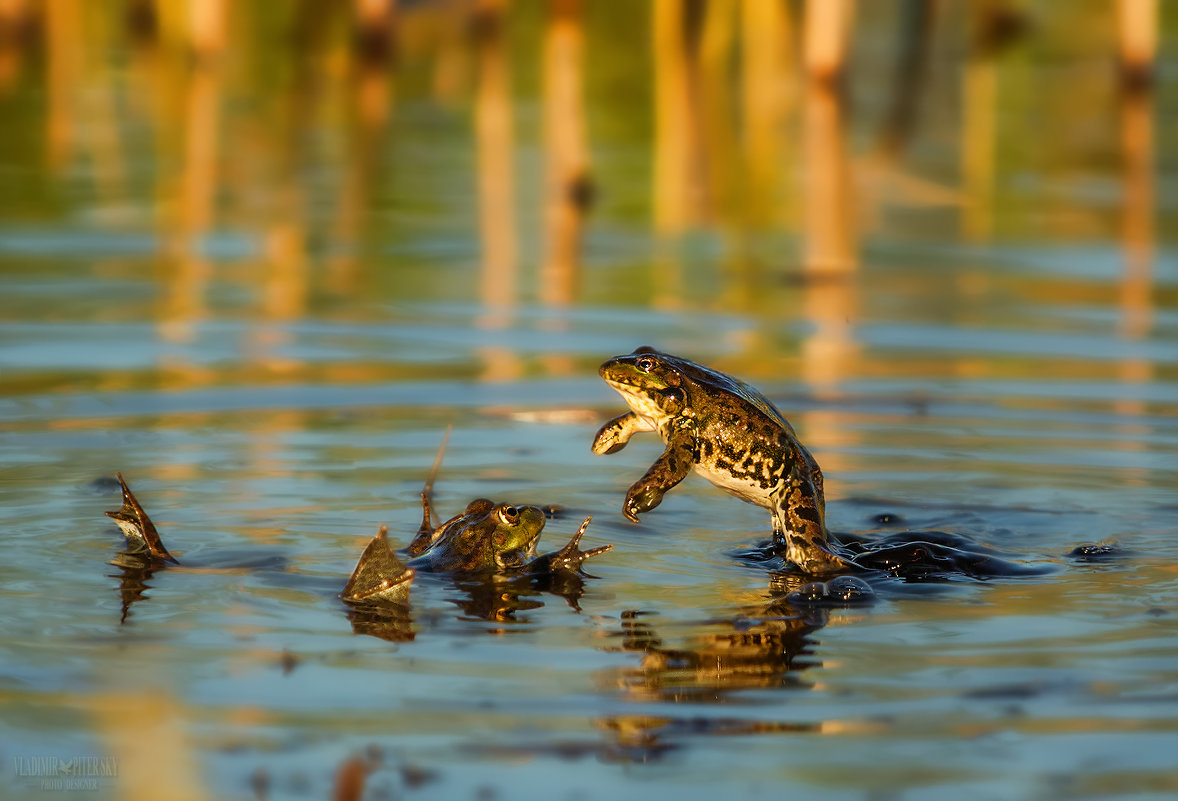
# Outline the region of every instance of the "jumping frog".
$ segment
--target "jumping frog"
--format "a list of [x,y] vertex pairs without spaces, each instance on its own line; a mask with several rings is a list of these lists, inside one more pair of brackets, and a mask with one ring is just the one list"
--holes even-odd
[[542,555],[536,555],[536,547],[547,518],[539,507],[504,504],[482,498],[472,501],[462,513],[434,527],[428,492],[422,492],[423,520],[419,533],[404,551],[408,563],[401,563],[388,544],[384,527],[368,545],[341,596],[343,600],[355,603],[381,599],[395,600],[405,592],[416,571],[482,575],[511,574],[539,575],[578,570],[585,560],[611,550],[613,546],[609,544],[582,551],[579,544],[591,519],[587,518],[566,545],[558,551]]
[[607,422],[597,433],[591,448],[595,454],[610,454],[622,449],[636,432],[657,431],[667,445],[666,450],[628,491],[622,510],[629,519],[638,523],[638,514],[657,508],[665,493],[682,481],[692,469],[723,490],[771,511],[774,542],[785,558],[807,573],[828,573],[848,568],[848,564],[831,552],[824,520],[823,475],[816,461],[799,441],[790,423],[760,392],[733,377],[643,345],[630,354],[611,358],[598,369],[602,378],[624,398],[631,410]]

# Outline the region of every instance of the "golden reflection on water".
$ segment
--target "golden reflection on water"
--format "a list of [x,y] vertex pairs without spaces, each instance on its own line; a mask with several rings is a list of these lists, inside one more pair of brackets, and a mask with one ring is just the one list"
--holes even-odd
[[[510,329],[533,300],[548,307],[544,331],[568,330],[567,309],[583,304],[626,302],[683,312],[719,310],[757,318],[752,326],[726,335],[728,368],[755,381],[796,375],[821,398],[837,398],[848,380],[919,373],[921,377],[1115,379],[1125,389],[1117,413],[1137,417],[1147,409],[1139,388],[1157,378],[1155,363],[1134,346],[1113,361],[1010,359],[966,350],[940,358],[877,360],[857,338],[878,294],[947,298],[954,324],[987,326],[996,300],[1010,294],[1029,303],[1105,304],[1107,287],[1083,277],[1003,276],[983,267],[955,273],[954,284],[931,273],[869,288],[860,272],[865,243],[886,224],[885,207],[933,205],[949,209],[966,240],[993,241],[1003,231],[1008,103],[1022,80],[1009,54],[1035,30],[1021,13],[1002,3],[949,4],[935,14],[916,3],[897,31],[896,77],[871,158],[858,156],[854,133],[866,125],[853,91],[861,64],[847,55],[871,11],[849,2],[781,3],[659,0],[632,21],[651,60],[633,59],[624,81],[644,87],[623,105],[594,78],[604,62],[620,58],[597,9],[577,0],[553,0],[533,9],[499,0],[422,3],[296,4],[284,9],[213,1],[132,3],[125,21],[73,0],[0,5],[5,30],[25,32],[0,38],[0,92],[39,81],[45,93],[42,126],[46,167],[61,182],[81,163],[95,197],[97,226],[128,232],[155,229],[157,294],[134,313],[149,315],[164,343],[191,345],[200,326],[227,314],[216,296],[227,288],[249,295],[243,365],[190,364],[180,347],[161,356],[152,377],[108,372],[91,380],[110,390],[142,385],[175,390],[253,382],[365,382],[412,377],[412,365],[311,363],[299,357],[292,330],[324,298],[363,301],[393,267],[376,247],[381,195],[429,181],[416,163],[390,164],[390,146],[410,128],[399,106],[403,97],[458,115],[473,157],[471,239],[478,246],[477,326],[491,333]],[[1121,90],[1103,116],[1119,122],[1122,269],[1119,336],[1128,343],[1148,343],[1153,325],[1158,165],[1152,76],[1158,11],[1148,0],[1127,0],[1106,11],[1121,24]],[[596,188],[608,199],[619,176],[593,154],[610,123],[646,114],[651,118],[641,146],[649,176],[625,176],[650,190],[635,215],[651,233],[648,262],[628,267],[621,293],[597,287],[584,265],[589,235],[619,223],[594,218]],[[920,126],[921,93],[932,93],[946,32],[968,30],[968,48],[952,56],[961,67],[960,124],[930,133]],[[828,472],[839,473],[856,435],[833,411],[798,415],[805,437],[823,451]],[[515,381],[534,367],[514,346],[479,344],[477,376],[487,381]],[[717,232],[716,300],[696,289],[691,235]],[[953,153],[958,175],[932,177],[912,154],[916,142],[933,135]],[[534,363],[545,375],[574,375],[585,366],[571,355],[544,353]],[[1068,212],[1065,234],[1086,241],[1101,224],[1090,211]],[[799,342],[779,343],[774,327],[799,319],[808,324]],[[791,243],[758,254],[757,235],[784,232]],[[328,190],[313,188],[303,176],[330,164]],[[1144,429],[1127,425],[1121,447],[1140,447]],[[44,71],[34,70],[36,36],[45,40]],[[134,178],[146,156],[155,164],[147,182]],[[537,144],[536,169],[521,155]],[[537,115],[520,113],[534,99]]]
[[574,302],[578,276],[584,219],[592,198],[592,184],[589,172],[582,89],[583,34],[581,22],[582,0],[553,0],[549,7],[544,44],[544,125],[547,227],[545,261],[540,276],[540,297],[549,305],[565,306]]
[[128,801],[143,801],[165,798],[175,801],[199,801],[206,798],[193,746],[182,721],[191,719],[194,710],[187,709],[171,695],[161,690],[153,689],[144,691],[119,690],[83,696],[78,699],[80,707],[90,712],[97,721],[97,728],[108,754],[117,759],[118,773],[117,784],[118,798]]
[[476,16],[472,21],[478,57],[478,79],[475,104],[475,122],[478,152],[478,188],[482,253],[482,300],[492,315],[500,315],[515,305],[518,264],[518,249],[516,239],[514,161],[515,141],[510,70],[504,27],[506,23],[507,5],[503,0],[479,0]]
[[[256,280],[261,314],[253,355],[275,372],[294,368],[276,356],[273,323],[303,317],[317,290],[350,297],[363,290],[376,269],[367,250],[388,140],[402,130],[393,101],[424,68],[431,102],[458,110],[469,104],[484,327],[500,328],[535,283],[535,297],[558,310],[585,299],[581,266],[599,172],[591,173],[595,119],[640,114],[594,87],[593,65],[616,55],[601,23],[581,0],[552,0],[533,10],[495,0],[400,5],[382,0],[339,5],[295,4],[280,11],[219,0],[131,3],[124,18],[109,17],[76,0],[4,3],[0,83],[8,93],[22,80],[45,83],[44,148],[47,166],[58,175],[85,160],[107,225],[134,227],[134,209],[158,226],[162,299],[154,314],[163,339],[183,344],[212,313],[210,295],[222,257],[210,255],[219,237],[239,233],[269,267]],[[951,4],[934,15],[924,3],[905,7],[897,32],[896,78],[877,141],[887,180],[879,182],[879,160],[854,158],[850,97],[858,66],[848,55],[867,10],[848,1],[790,4],[657,0],[641,23],[649,26],[650,70],[632,69],[625,79],[647,85],[651,113],[649,223],[656,235],[648,299],[660,308],[682,308],[690,291],[679,237],[698,229],[720,231],[732,273],[763,284],[744,256],[751,232],[765,228],[798,234],[800,254],[774,253],[770,273],[854,274],[866,225],[875,228],[887,203],[959,204],[961,233],[968,240],[989,241],[1003,222],[994,215],[1001,192],[1001,110],[1018,76],[1006,67],[1011,46],[1034,32],[1023,13],[1002,3]],[[1122,295],[1123,337],[1138,340],[1149,328],[1155,209],[1152,74],[1157,42],[1158,6],[1149,0],[1124,0],[1106,13],[1119,24],[1124,202],[1121,227],[1126,257]],[[969,29],[969,44],[963,56],[958,187],[928,179],[908,163],[909,144],[920,137],[920,94],[929,91],[929,61],[950,26]],[[823,388],[836,387],[857,365],[858,281],[843,289],[804,283],[802,307],[815,327],[802,349],[806,381]],[[326,230],[309,215],[317,200],[300,175],[323,157],[336,168]],[[538,124],[517,133],[521,88],[513,73],[523,64],[540,76]],[[148,198],[134,179],[133,127],[148,129],[156,169]],[[510,353],[487,353],[484,376],[518,376],[522,367]],[[536,131],[542,148],[542,175],[525,172],[520,155]],[[520,239],[521,197],[536,197],[542,222]],[[1150,364],[1128,358],[1120,379],[1129,385],[1150,379]],[[44,74],[27,68],[36,35],[46,42]],[[727,281],[724,297],[746,307],[757,292],[733,293]],[[523,18],[537,24],[534,37],[517,33]],[[313,240],[325,237],[322,259],[308,251]],[[742,347],[765,351],[765,341],[752,335]],[[326,267],[325,287],[315,280],[319,263]]]

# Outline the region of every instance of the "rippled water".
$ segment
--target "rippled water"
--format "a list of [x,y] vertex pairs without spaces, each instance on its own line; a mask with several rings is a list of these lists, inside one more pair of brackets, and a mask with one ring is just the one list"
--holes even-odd
[[[1118,168],[1088,167],[1086,191],[1060,202],[1048,158],[1005,180],[1002,198],[1068,211],[1088,226],[1035,229],[1036,211],[1012,212],[987,242],[957,234],[957,208],[882,201],[886,223],[863,233],[858,268],[843,280],[799,280],[796,230],[753,231],[740,246],[717,233],[658,240],[634,209],[651,166],[647,143],[604,125],[594,157],[602,188],[571,303],[545,300],[537,213],[520,201],[521,271],[500,293],[482,282],[467,121],[410,92],[399,98],[382,191],[366,199],[374,228],[343,269],[332,246],[311,241],[298,259],[273,257],[267,236],[229,213],[201,237],[198,257],[174,253],[144,216],[153,201],[148,179],[132,171],[122,201],[101,197],[8,145],[3,182],[54,186],[55,205],[31,200],[0,226],[0,490],[8,524],[0,582],[0,770],[11,797],[46,798],[64,792],[20,771],[31,759],[114,756],[120,776],[99,778],[95,797],[153,798],[144,776],[191,787],[193,798],[326,798],[351,759],[364,761],[369,798],[813,797],[886,799],[1171,797],[1178,792],[1178,266],[1172,231],[1160,225],[1141,272],[1139,242],[1119,239]],[[734,373],[758,386],[781,407],[826,470],[830,527],[862,534],[934,529],[968,536],[1042,575],[935,583],[880,582],[874,606],[810,611],[785,605],[770,573],[735,556],[768,535],[768,516],[691,476],[636,527],[619,513],[625,490],[661,451],[648,435],[610,458],[588,452],[596,427],[623,406],[595,374],[602,359],[648,343]],[[592,513],[585,545],[615,544],[567,596],[418,576],[408,621],[358,621],[335,596],[380,523],[405,545],[421,520],[417,496],[446,428],[453,427],[434,499],[445,517],[476,496],[565,507],[541,543],[556,548]],[[120,505],[113,472],[122,471],[182,564],[120,587],[119,530],[101,513]],[[944,178],[944,124],[913,150],[920,171]],[[1158,173],[1172,178],[1173,104],[1158,103]],[[1116,542],[1115,558],[1069,557],[1077,545]],[[308,213],[317,231],[333,211],[324,191]],[[1157,216],[1173,215],[1174,197],[1161,180]],[[1041,78],[1052,87],[1090,68]],[[148,134],[128,123],[132,145]]]

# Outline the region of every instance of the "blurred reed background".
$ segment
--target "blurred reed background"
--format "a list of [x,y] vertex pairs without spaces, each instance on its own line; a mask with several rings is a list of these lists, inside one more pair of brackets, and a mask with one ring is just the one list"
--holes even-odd
[[[913,295],[904,274],[872,284],[860,277],[865,255],[882,242],[944,245],[959,253],[1026,243],[1120,249],[1119,337],[1147,339],[1160,295],[1153,282],[1160,159],[1173,152],[1178,126],[1155,122],[1157,46],[1166,21],[1156,0],[1090,0],[1068,4],[1007,0],[809,0],[655,0],[649,3],[477,0],[232,3],[227,0],[0,0],[0,253],[4,270],[39,270],[75,281],[77,266],[22,262],[22,253],[91,254],[97,275],[130,281],[149,269],[153,295],[95,306],[91,320],[150,319],[159,342],[198,346],[201,326],[228,317],[250,321],[246,357],[234,365],[173,357],[151,373],[152,387],[174,389],[241,383],[354,383],[421,374],[421,365],[306,359],[286,348],[292,323],[313,319],[382,320],[381,301],[471,303],[479,330],[510,332],[520,315],[541,315],[551,330],[569,330],[562,317],[571,308],[717,310],[775,322],[743,334],[727,367],[756,379],[791,374],[828,397],[848,377],[891,373],[856,342],[865,307],[888,297],[952,297],[956,325],[969,321],[970,297],[985,295],[991,319],[1001,291],[1109,300],[1104,282],[1032,281],[1014,290],[995,290],[986,262]],[[548,375],[582,374],[592,361],[548,352],[529,362],[516,348],[487,342],[471,377],[504,382],[538,369]],[[1156,364],[1127,352],[1112,368],[1073,365],[1064,372],[1138,385],[1154,376]],[[125,389],[144,377],[110,370],[84,378],[80,389]],[[963,354],[919,373],[971,374],[979,365]],[[779,321],[800,321],[809,331],[797,346],[781,347]],[[10,392],[61,380],[35,372],[9,376]],[[47,310],[15,300],[9,319],[36,319]],[[1130,397],[1121,411],[1143,408]]]
[[[738,251],[764,230],[795,233],[800,243],[777,252],[771,265],[782,274],[837,276],[857,269],[864,243],[887,220],[883,211],[895,202],[951,208],[963,240],[980,243],[1035,226],[1038,237],[1104,234],[1066,210],[1066,196],[1038,214],[1007,214],[999,174],[1041,157],[1066,181],[1090,159],[1119,159],[1123,167],[1124,303],[1144,304],[1155,228],[1153,93],[1160,10],[1156,0],[1108,0],[1066,4],[1009,0],[854,2],[850,0],[655,0],[649,3],[477,0],[232,3],[227,0],[0,0],[0,145],[11,163],[44,165],[2,189],[5,225],[52,216],[66,192],[93,196],[95,229],[154,231],[150,247],[167,256],[168,299],[158,311],[169,336],[180,337],[201,314],[212,257],[223,259],[241,249],[265,256],[264,312],[277,320],[301,314],[317,282],[343,296],[358,290],[397,231],[379,223],[391,197],[429,192],[430,163],[390,159],[391,142],[453,132],[455,117],[468,126],[471,194],[477,207],[481,298],[490,310],[511,306],[527,281],[543,303],[557,306],[585,298],[580,268],[595,214],[646,221],[663,254],[690,231],[718,233],[724,250]],[[1026,48],[1057,58],[1081,53],[1104,66],[1087,71],[1074,94],[1031,99],[1034,77],[1026,72]],[[1116,152],[1083,152],[1091,143],[1058,139],[1057,131],[1119,119],[1120,139]],[[642,141],[649,150],[638,160],[595,169],[594,152]],[[953,166],[930,173],[908,159],[914,140]],[[958,108],[928,107],[931,83],[958,84],[946,94]],[[617,171],[648,170],[645,195],[631,191]],[[676,276],[669,266],[653,282],[673,302]],[[418,222],[429,226],[464,209],[434,208]],[[400,114],[400,97],[414,101],[411,114]],[[1035,117],[1011,124],[1018,110]],[[938,140],[918,142],[928,129]]]

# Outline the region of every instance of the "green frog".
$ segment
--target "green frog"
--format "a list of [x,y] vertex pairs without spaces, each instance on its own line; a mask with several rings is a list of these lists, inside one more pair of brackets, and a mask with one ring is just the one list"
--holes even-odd
[[585,560],[612,550],[611,543],[584,551],[578,547],[592,517],[587,517],[567,544],[557,551],[537,556],[536,548],[546,521],[544,510],[534,506],[516,506],[480,498],[469,503],[462,513],[434,527],[429,491],[422,491],[423,521],[416,537],[404,551],[405,562],[399,559],[388,544],[384,527],[367,546],[340,598],[353,603],[377,600],[401,600],[417,571],[473,575],[525,574],[538,575],[577,571]]
[[607,422],[597,433],[591,447],[595,454],[612,454],[622,449],[636,432],[657,431],[667,446],[664,452],[628,492],[622,509],[628,519],[638,523],[638,514],[657,508],[665,493],[680,483],[692,469],[721,489],[770,511],[775,545],[785,558],[806,573],[831,573],[852,567],[832,552],[824,520],[823,474],[816,460],[800,442],[788,420],[759,391],[733,377],[684,359],[644,346],[629,354],[608,359],[598,370],[603,379],[622,395],[631,410]]

